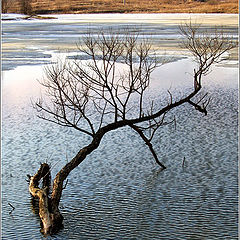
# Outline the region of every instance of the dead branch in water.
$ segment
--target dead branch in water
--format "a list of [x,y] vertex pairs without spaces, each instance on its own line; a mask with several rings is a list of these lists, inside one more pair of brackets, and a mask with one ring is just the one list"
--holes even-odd
[[[70,127],[84,134],[88,135],[91,139],[88,145],[84,147],[59,171],[55,177],[52,190],[50,196],[50,169],[47,163],[41,164],[40,168],[34,176],[30,176],[29,190],[32,196],[39,199],[39,213],[43,226],[43,233],[48,234],[57,231],[62,224],[63,218],[59,210],[59,205],[63,190],[67,186],[64,182],[72,171],[90,154],[97,149],[104,135],[111,131],[128,126],[139,134],[149,148],[155,159],[162,169],[167,168],[159,160],[151,142],[156,131],[161,127],[172,122],[176,124],[175,118],[169,122],[165,122],[165,115],[172,110],[184,104],[188,104],[201,113],[207,114],[207,107],[210,100],[205,96],[195,101],[202,88],[202,78],[208,73],[212,65],[220,61],[222,55],[236,46],[234,42],[224,36],[222,32],[216,32],[214,36],[203,34],[190,24],[180,28],[185,40],[182,45],[193,54],[198,65],[193,71],[193,89],[179,100],[173,101],[173,94],[169,92],[170,100],[164,107],[147,101],[146,93],[151,81],[151,73],[160,65],[149,41],[145,40],[140,40],[138,35],[126,33],[124,35],[99,33],[97,37],[90,34],[84,38],[78,48],[80,54],[87,55],[90,61],[75,60],[74,62],[59,62],[46,68],[46,77],[41,83],[46,90],[47,99],[41,98],[36,101],[35,106],[39,118],[55,123],[61,126]],[[38,187],[39,182],[43,177],[43,188]],[[146,137],[146,130],[151,136]]]
[[12,214],[12,213],[15,209],[15,208],[12,204],[8,202],[8,205],[13,209],[8,213],[11,214]]

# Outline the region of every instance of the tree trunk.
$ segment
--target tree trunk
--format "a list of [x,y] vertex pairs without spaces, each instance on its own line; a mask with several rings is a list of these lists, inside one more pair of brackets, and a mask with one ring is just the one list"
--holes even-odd
[[[86,157],[89,154],[93,151],[98,147],[103,136],[107,131],[99,131],[95,136],[90,144],[79,151],[77,155],[58,172],[54,180],[52,192],[51,197],[48,196],[51,182],[50,177],[50,166],[46,163],[42,163],[37,173],[33,176],[28,176],[30,180],[29,187],[29,191],[31,195],[35,198],[39,200],[39,217],[40,215],[42,229],[41,230],[44,235],[56,233],[63,225],[63,217],[59,210],[59,203],[62,195],[63,185],[64,180],[68,177],[69,173],[79,165]],[[39,183],[42,178],[43,180],[42,188],[39,187]]]
[[[52,206],[51,198],[48,197],[51,180],[50,182],[50,168],[48,164],[46,163],[42,163],[37,173],[33,176],[29,176],[30,181],[29,186],[29,191],[31,194],[33,198],[38,199],[39,203],[39,217],[40,215],[42,229],[41,230],[43,234],[49,234],[53,233],[59,229],[62,225],[62,222],[63,218],[59,211],[58,206]],[[39,183],[41,179],[43,179],[42,184],[42,188],[39,187]]]

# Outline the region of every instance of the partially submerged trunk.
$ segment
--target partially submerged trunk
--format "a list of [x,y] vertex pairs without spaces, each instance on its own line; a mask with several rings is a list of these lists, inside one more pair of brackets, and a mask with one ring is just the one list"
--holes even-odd
[[[99,129],[97,133],[93,137],[92,142],[88,145],[80,150],[75,157],[62,168],[57,174],[54,180],[53,185],[51,196],[49,196],[51,179],[50,181],[50,168],[47,163],[41,164],[41,165],[37,173],[33,176],[29,176],[30,182],[29,186],[29,190],[31,194],[34,198],[39,199],[39,215],[41,220],[42,230],[43,234],[51,234],[58,231],[63,225],[63,217],[59,210],[59,203],[62,195],[63,185],[64,182],[72,170],[76,168],[86,157],[89,154],[93,151],[98,148],[99,145],[104,134],[108,132],[125,126],[129,126],[139,133],[142,138],[148,146],[150,150],[155,158],[156,162],[164,169],[167,168],[159,162],[150,142],[142,133],[137,127],[133,127],[133,123],[134,124],[145,121],[160,116],[166,112],[184,103],[189,102],[190,99],[197,94],[200,89],[200,85],[194,92],[179,101],[172,103],[153,115],[135,119],[131,120],[124,120],[109,124]],[[42,178],[43,180],[43,184],[42,188],[39,187],[39,183]]]
[[[38,199],[39,203],[39,217],[40,215],[42,229],[41,230],[43,234],[51,234],[58,230],[58,229],[62,227],[62,224],[63,218],[59,211],[58,206],[53,206],[52,203],[51,198],[49,198],[49,191],[51,182],[50,173],[50,168],[48,164],[46,163],[42,163],[37,173],[33,176],[29,176],[30,181],[29,186],[29,191],[31,194],[33,198]],[[39,183],[42,178],[42,188],[39,187]]]
[[[46,163],[41,164],[40,168],[34,176],[28,176],[30,181],[29,186],[29,191],[33,198],[38,199],[39,203],[39,214],[41,221],[41,230],[44,235],[52,234],[58,231],[63,225],[63,217],[59,210],[59,203],[62,195],[63,187],[64,180],[68,177],[69,173],[79,165],[86,157],[89,154],[98,147],[103,136],[106,131],[99,131],[93,139],[93,141],[87,146],[81,149],[76,156],[59,171],[56,176],[54,180],[51,195],[50,194],[51,179],[50,174],[50,166]],[[42,188],[39,187],[39,183],[42,178]]]

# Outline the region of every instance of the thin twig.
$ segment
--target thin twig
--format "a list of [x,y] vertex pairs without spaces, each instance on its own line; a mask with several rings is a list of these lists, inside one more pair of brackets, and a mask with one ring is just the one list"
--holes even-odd
[[185,163],[185,156],[183,159],[182,166],[184,169],[185,165],[184,167]]
[[8,213],[11,214],[12,214],[12,213],[15,209],[15,207],[10,203],[7,204],[13,209]]

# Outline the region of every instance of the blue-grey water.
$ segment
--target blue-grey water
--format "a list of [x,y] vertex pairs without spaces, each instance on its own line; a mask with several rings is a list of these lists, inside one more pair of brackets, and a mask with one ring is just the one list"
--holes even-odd
[[[73,22],[29,21],[3,21],[3,64],[2,83],[2,199],[2,239],[121,239],[174,239],[202,239],[238,239],[238,70],[233,60],[214,67],[211,73],[204,78],[204,90],[213,98],[208,109],[208,115],[204,116],[186,104],[169,114],[169,118],[176,117],[177,125],[169,125],[160,129],[153,140],[154,147],[160,159],[168,168],[161,172],[146,146],[137,135],[127,127],[107,134],[96,151],[85,159],[69,176],[66,188],[63,192],[60,208],[64,217],[64,228],[54,236],[44,237],[40,232],[40,222],[31,205],[31,198],[28,192],[27,174],[33,175],[39,167],[40,162],[48,161],[51,165],[53,178],[57,172],[89,139],[74,130],[58,126],[38,119],[30,101],[40,94],[39,86],[37,80],[42,77],[42,64],[51,60],[48,55],[57,50],[54,43],[71,47],[74,43],[71,37],[77,27],[79,33],[83,33],[90,25],[84,21],[75,26]],[[152,95],[155,101],[161,100],[161,96],[170,86],[174,96],[179,97],[192,87],[191,75],[194,63],[185,52],[180,53],[177,48],[179,60],[162,66],[159,70],[153,73],[153,82]],[[169,40],[175,50],[178,37],[176,21],[167,21],[154,23],[153,29],[158,29],[157,41],[165,43],[161,36],[167,37],[164,31],[173,33]],[[94,28],[102,27],[104,21],[106,26],[119,27],[124,20],[115,19],[111,20],[94,22]],[[145,23],[147,27],[135,22],[130,27],[150,29],[152,23]],[[235,36],[238,28],[233,24],[224,27]],[[45,29],[44,34],[38,33],[37,28]],[[54,33],[54,42],[48,35]],[[12,212],[9,203],[16,207]],[[26,44],[25,49],[21,49],[22,44]],[[63,39],[61,35],[70,36]],[[61,28],[61,23],[66,26]]]

